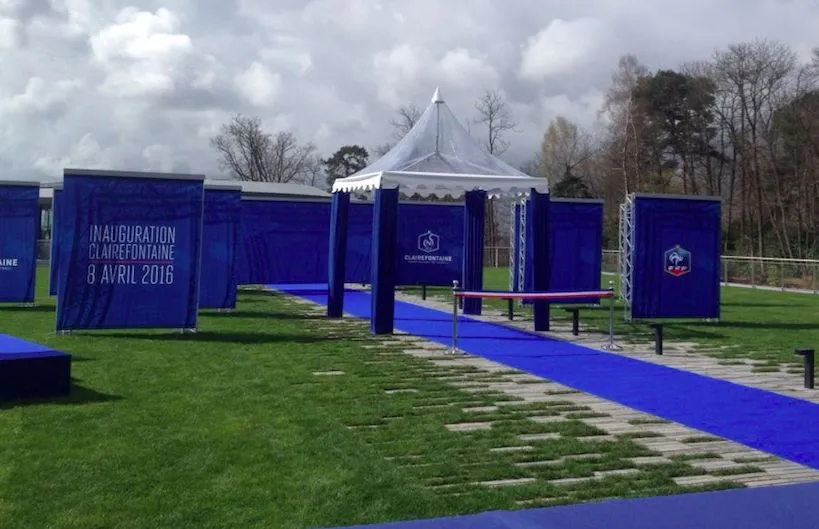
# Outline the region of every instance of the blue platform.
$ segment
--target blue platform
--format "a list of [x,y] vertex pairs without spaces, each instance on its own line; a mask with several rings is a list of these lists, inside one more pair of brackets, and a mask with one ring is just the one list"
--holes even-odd
[[805,484],[712,492],[609,501],[548,508],[512,511],[495,511],[472,515],[371,525],[350,526],[346,529],[735,529],[816,529],[819,525],[819,511],[816,507],[816,500],[819,496],[819,483]]
[[[819,405],[803,400],[625,356],[592,349],[568,342],[466,317],[459,317],[459,349],[516,368],[586,393],[720,437],[819,470]],[[452,316],[444,312],[404,302],[395,302],[395,329],[445,345],[451,344]],[[361,318],[369,318],[371,302],[368,292],[350,291],[345,294],[345,312]],[[318,285],[270,286],[321,304],[326,304],[326,286]]]
[[0,401],[7,401],[32,398],[40,398],[67,395],[71,387],[71,355],[0,333]]

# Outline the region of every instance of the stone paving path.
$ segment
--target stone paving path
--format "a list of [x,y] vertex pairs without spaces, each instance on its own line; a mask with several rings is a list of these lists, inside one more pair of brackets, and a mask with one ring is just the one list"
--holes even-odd
[[[516,397],[527,403],[560,401],[572,403],[567,410],[556,415],[532,416],[529,420],[545,423],[559,421],[578,420],[604,431],[605,435],[585,438],[593,442],[613,441],[624,435],[652,451],[656,456],[631,458],[636,468],[598,472],[594,476],[550,481],[557,486],[604,478],[611,475],[636,473],[646,466],[682,461],[705,472],[701,475],[673,478],[681,486],[694,486],[729,481],[753,487],[819,481],[819,471],[653,416],[620,405],[476,356],[468,355],[448,355],[443,346],[397,331],[394,336],[386,338],[373,337],[374,347],[401,346],[405,353],[439,366],[456,368],[468,366],[487,374],[497,374],[491,381],[477,380],[468,374],[442,375],[437,378],[461,390],[478,392],[493,391]],[[819,402],[819,395],[800,388],[801,376],[787,373],[755,373],[753,362],[727,366],[718,359],[692,352],[694,344],[667,343],[664,356],[654,356],[652,346],[622,344],[623,350],[617,353],[686,370]],[[572,337],[568,326],[558,324],[546,335],[598,349],[609,340],[607,336],[581,331],[581,337]],[[492,449],[496,451],[525,451],[532,448],[524,443],[541,441],[561,434],[549,433],[518,436],[522,444]],[[566,464],[568,460],[600,457],[593,453],[569,456],[556,460],[519,462],[520,467],[532,468]],[[398,294],[397,299],[436,309],[447,310],[452,306],[444,300],[429,299],[424,301],[414,296]],[[476,421],[447,425],[448,430],[465,433],[492,428],[492,422]],[[528,328],[532,322],[521,321],[509,322],[500,312],[488,311],[480,320]],[[481,483],[491,487],[524,485],[534,478],[523,478]],[[491,407],[464,409],[477,413],[490,411],[502,406],[513,406],[515,402],[502,401]],[[314,307],[317,313],[324,311],[307,300],[297,299],[299,303]],[[578,414],[576,408],[588,410]]]

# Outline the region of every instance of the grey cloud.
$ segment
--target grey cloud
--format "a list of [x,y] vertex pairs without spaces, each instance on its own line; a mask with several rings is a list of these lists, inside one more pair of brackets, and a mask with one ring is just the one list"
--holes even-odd
[[[509,138],[513,144],[506,157],[515,164],[531,157],[553,112],[564,111],[582,123],[591,124],[597,111],[586,102],[606,90],[619,56],[632,51],[652,69],[710,57],[714,48],[757,37],[782,40],[804,56],[817,43],[814,36],[819,7],[816,2],[693,0],[683,3],[660,0],[594,0],[590,2],[520,0],[505,2],[490,0],[450,3],[428,0],[280,0],[226,0],[220,3],[191,0],[120,0],[89,2],[89,11],[70,14],[65,3],[28,0],[12,15],[28,29],[24,48],[0,50],[5,72],[0,81],[0,157],[17,173],[41,175],[63,161],[113,164],[118,168],[186,170],[220,173],[207,138],[233,112],[258,115],[271,127],[281,123],[295,128],[304,141],[316,141],[325,156],[342,144],[359,143],[371,148],[391,139],[390,121],[396,106],[378,99],[381,88],[394,89],[403,102],[425,106],[437,84],[460,119],[467,123],[474,118],[474,99],[484,88],[502,88],[514,108],[520,131]],[[531,39],[556,19],[569,22],[585,18],[597,19],[599,31],[591,36],[572,31],[553,42],[551,52],[566,60],[576,47],[591,39],[573,62],[521,79],[521,54]],[[137,59],[105,65],[94,61],[89,47],[90,38],[116,23],[116,14],[128,4],[146,12],[129,31],[141,39],[130,41],[129,52]],[[141,60],[148,61],[139,75],[167,75],[174,90],[152,95],[103,94],[99,90],[108,74],[132,67]],[[8,111],[14,97],[23,93],[30,77],[41,77],[53,91],[61,80],[80,79],[85,85],[34,116]],[[463,47],[497,73],[497,86],[478,86],[478,80],[448,79],[436,64],[447,52]],[[237,90],[235,78],[256,61],[281,80],[266,107],[256,107]],[[408,69],[402,78],[402,64],[377,72],[373,58],[403,44],[419,52],[418,72]],[[193,44],[184,56],[167,57],[167,34],[187,34]],[[176,19],[149,17],[164,6]]]

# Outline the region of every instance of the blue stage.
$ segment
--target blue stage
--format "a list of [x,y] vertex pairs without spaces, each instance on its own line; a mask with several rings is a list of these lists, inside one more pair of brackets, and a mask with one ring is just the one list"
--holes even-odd
[[[819,470],[819,405],[803,400],[677,369],[597,350],[496,324],[459,317],[459,348],[468,353],[486,358],[628,407],[697,429],[806,466]],[[395,302],[395,326],[402,331],[447,346],[451,344],[452,314],[404,302]],[[345,296],[345,312],[360,318],[369,318],[371,300],[368,292],[348,291]],[[327,304],[326,285],[270,286],[321,304]]]
[[30,398],[40,398],[66,395],[70,392],[71,382],[71,355],[0,333],[0,401],[6,401]]

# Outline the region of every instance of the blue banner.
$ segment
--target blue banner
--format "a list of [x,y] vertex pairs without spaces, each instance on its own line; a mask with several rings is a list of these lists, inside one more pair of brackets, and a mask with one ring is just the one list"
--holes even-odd
[[38,235],[40,218],[39,203],[39,184],[0,182],[0,302],[33,303],[35,296],[36,261],[36,243]]
[[56,226],[59,239],[57,330],[147,328],[195,328],[197,319],[203,212],[203,177],[192,175],[173,175],[76,170],[65,170],[61,222]]
[[238,269],[236,262],[240,236],[241,204],[241,188],[232,189],[210,188],[206,186],[204,194],[204,216],[202,238],[202,258],[199,297],[199,308],[235,308],[238,284]]
[[53,188],[52,209],[52,219],[51,242],[51,246],[49,264],[49,295],[56,296],[57,292],[58,265],[59,261],[57,257],[59,253],[59,239],[57,236],[57,230],[56,226],[58,225],[62,199],[62,188]]
[[632,319],[669,318],[718,318],[720,314],[720,279],[721,207],[719,200],[688,197],[638,196],[634,200],[634,238],[632,280]]
[[397,283],[403,285],[452,286],[453,280],[461,280],[464,255],[464,209],[462,205],[421,204],[399,203],[397,258],[398,256]]
[[[242,240],[239,252],[240,284],[310,284],[327,282],[329,242],[330,202],[243,199],[242,204]],[[463,207],[449,205],[400,203],[398,209],[397,282],[401,285],[426,284],[432,286],[450,286],[461,274],[463,239]],[[373,217],[372,203],[353,203],[349,207],[345,282],[369,284]]]
[[[549,211],[549,244],[550,292],[571,292],[597,290],[601,289],[602,259],[603,201],[564,199],[551,199]],[[525,291],[532,291],[532,265],[531,252],[527,251],[525,257]],[[588,304],[599,303],[599,299],[567,299],[560,301],[561,304]],[[530,216],[527,214],[526,237],[526,249],[531,248],[532,234]]]

